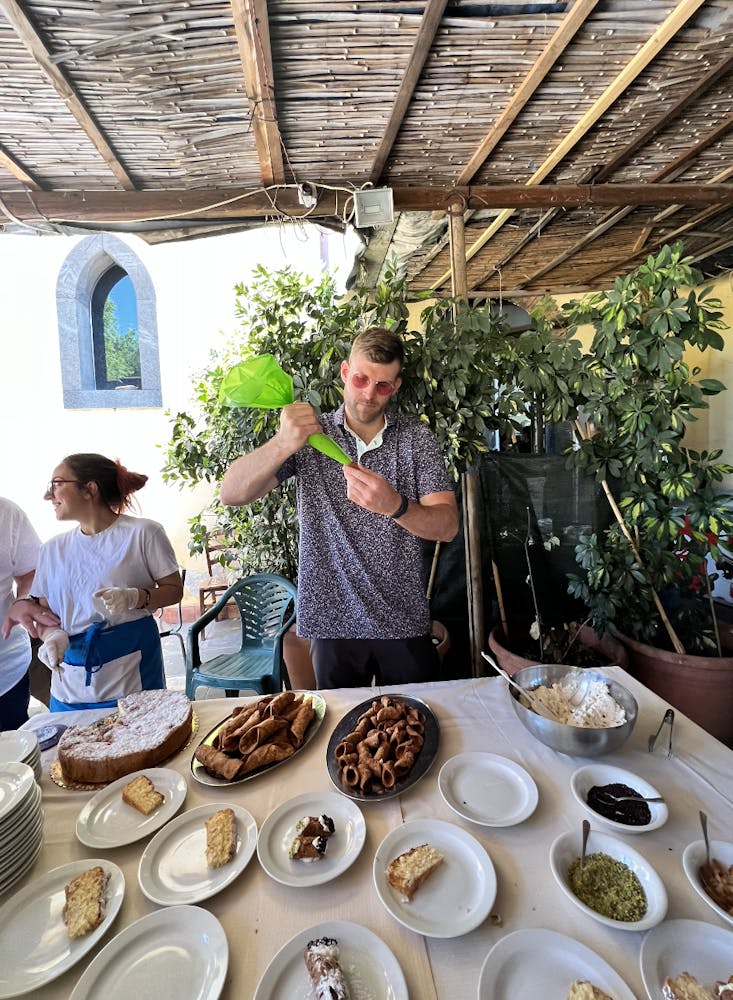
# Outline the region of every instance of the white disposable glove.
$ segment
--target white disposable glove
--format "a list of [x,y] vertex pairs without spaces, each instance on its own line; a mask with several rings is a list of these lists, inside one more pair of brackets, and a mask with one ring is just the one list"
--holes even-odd
[[108,614],[117,615],[129,610],[135,610],[140,599],[140,594],[138,588],[106,588],[98,591],[94,593],[94,597],[99,598],[102,602]]
[[38,651],[38,659],[51,669],[57,669],[63,660],[65,653],[69,646],[69,636],[64,630],[57,629],[48,636]]

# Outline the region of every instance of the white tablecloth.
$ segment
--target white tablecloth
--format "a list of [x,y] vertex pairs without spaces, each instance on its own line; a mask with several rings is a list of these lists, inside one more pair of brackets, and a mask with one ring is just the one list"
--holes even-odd
[[[589,759],[565,757],[543,746],[525,731],[513,713],[504,680],[489,678],[400,687],[401,692],[426,700],[440,722],[440,747],[430,772],[418,783],[398,798],[361,805],[367,823],[366,845],[354,865],[334,881],[318,887],[292,888],[272,881],[255,856],[235,883],[202,904],[220,919],[231,949],[223,999],[248,1000],[277,949],[295,934],[323,920],[349,920],[366,926],[389,945],[403,968],[412,1000],[459,1000],[475,998],[481,965],[492,946],[504,935],[521,928],[550,928],[563,931],[594,950],[620,974],[639,998],[645,997],[639,963],[642,934],[608,928],[586,917],[562,894],[549,869],[548,854],[552,841],[563,831],[579,828],[585,812],[572,796],[569,777]],[[667,705],[622,670],[614,666],[606,672],[632,690],[640,704],[636,729],[624,748],[602,759],[634,771],[655,785],[669,802],[670,820],[659,830],[628,838],[656,869],[668,889],[670,918],[687,917],[726,926],[694,892],[682,872],[681,857],[685,845],[700,838],[699,808],[709,813],[712,838],[730,839],[733,828],[733,753],[677,712],[674,756],[669,760],[662,748],[652,755],[647,752],[647,738],[658,726]],[[403,927],[382,907],[372,882],[372,859],[381,840],[400,823],[431,817],[452,822],[470,832],[486,849],[497,871],[498,890],[493,912],[501,917],[500,925],[489,919],[462,938],[428,939]],[[303,752],[270,773],[236,785],[216,789],[196,782],[189,769],[193,748],[209,729],[229,714],[236,700],[214,699],[195,702],[200,729],[194,741],[167,765],[185,775],[189,786],[183,810],[214,802],[237,802],[251,812],[259,827],[278,804],[302,792],[333,789],[326,766],[326,745],[336,724],[349,709],[375,694],[373,688],[326,691],[327,714],[318,734]],[[480,749],[505,756],[525,767],[539,788],[539,804],[533,815],[518,826],[490,828],[462,820],[442,801],[437,782],[440,767],[457,752]],[[77,815],[92,793],[61,789],[47,775],[57,751],[43,753],[44,848],[26,881],[67,862],[101,855],[79,843],[74,833]],[[124,870],[126,897],[112,930],[80,964],[33,994],[39,1000],[61,1000],[69,997],[85,966],[112,936],[139,917],[157,910],[138,887],[137,866],[146,841],[102,852]],[[34,717],[26,726],[34,729],[54,719],[77,721],[66,715]],[[731,931],[731,969],[733,973],[733,935]]]

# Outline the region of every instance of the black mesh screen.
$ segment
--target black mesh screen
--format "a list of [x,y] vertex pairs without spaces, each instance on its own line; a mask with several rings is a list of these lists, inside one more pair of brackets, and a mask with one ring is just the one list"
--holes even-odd
[[[566,468],[566,457],[557,454],[536,456],[493,452],[483,457],[479,465],[479,511],[486,634],[499,622],[492,561],[496,563],[512,640],[521,645],[534,618],[523,540],[527,532],[528,518],[535,540],[555,534],[561,543],[549,551],[541,544],[533,544],[529,549],[539,606],[545,625],[583,618],[584,608],[567,594],[567,572],[577,572],[574,549],[580,534],[606,528],[612,515],[606,499],[595,480]],[[443,667],[446,678],[470,675],[470,659],[464,542],[462,524],[458,537],[448,545],[442,545],[431,604],[433,617],[443,622],[451,632],[452,649]],[[426,543],[425,559],[427,573],[434,547]],[[460,508],[462,490],[457,491]]]

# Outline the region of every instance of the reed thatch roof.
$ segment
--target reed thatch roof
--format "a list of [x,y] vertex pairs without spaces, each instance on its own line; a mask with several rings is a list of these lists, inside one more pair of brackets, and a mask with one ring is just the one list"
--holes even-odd
[[362,261],[369,281],[375,281],[388,254],[395,254],[414,291],[435,287],[449,294],[451,257],[447,211],[464,216],[469,291],[511,297],[584,290],[628,269],[661,244],[680,236],[707,275],[733,267],[733,2],[726,0],[587,0],[544,2],[451,0],[0,0],[0,222],[11,232],[23,225],[50,232],[101,229],[136,232],[151,241],[189,238],[296,216],[342,228],[353,216],[353,192],[371,185],[393,189],[395,222],[359,231],[369,241]]

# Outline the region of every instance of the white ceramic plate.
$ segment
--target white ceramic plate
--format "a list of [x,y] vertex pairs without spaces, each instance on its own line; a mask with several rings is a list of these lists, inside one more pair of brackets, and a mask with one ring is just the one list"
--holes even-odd
[[[481,924],[489,913],[496,897],[497,883],[494,867],[486,851],[473,836],[454,824],[438,820],[416,820],[397,827],[386,836],[376,851],[373,866],[373,877],[377,892],[384,906],[399,923],[427,937],[448,938],[465,934]],[[414,895],[410,903],[404,902],[400,894],[389,885],[386,875],[387,866],[394,858],[408,850],[426,843],[441,851],[446,858]]]
[[32,765],[39,753],[37,735],[29,731],[16,730],[0,732],[0,763],[13,762],[23,762]]
[[655,787],[638,775],[625,769],[600,763],[582,766],[574,772],[571,778],[571,789],[574,796],[589,814],[593,823],[601,824],[623,835],[646,832],[657,829],[666,823],[668,816],[668,809],[666,803],[648,803],[651,818],[649,823],[637,826],[619,822],[605,817],[590,807],[587,801],[588,793],[592,787],[618,783],[626,785],[645,797],[659,796],[660,792]]
[[[283,803],[270,814],[262,825],[257,842],[257,852],[261,865],[270,877],[283,884],[293,886],[312,886],[327,882],[344,872],[357,858],[365,841],[366,827],[363,815],[355,802],[335,792],[315,793],[302,794]],[[312,862],[290,860],[289,850],[296,833],[296,823],[305,816],[318,816],[325,813],[334,820],[335,831],[328,840],[326,852],[320,860]]]
[[36,847],[32,849],[30,854],[26,857],[25,862],[9,874],[4,876],[0,885],[0,891],[3,895],[17,883],[30,870],[40,854],[43,845],[43,841],[41,837]]
[[668,902],[666,890],[659,876],[649,863],[637,851],[611,835],[591,830],[587,846],[587,854],[603,853],[623,863],[634,872],[641,884],[647,898],[647,911],[644,917],[637,921],[620,921],[602,915],[584,904],[575,894],[569,884],[568,871],[571,864],[581,853],[581,829],[559,835],[550,848],[550,863],[553,874],[558,884],[567,897],[584,912],[599,922],[617,930],[639,931],[649,929],[662,921],[666,914]]
[[[703,887],[699,873],[700,867],[705,863],[706,855],[705,845],[702,839],[688,845],[683,852],[682,861],[684,871],[690,883],[698,894],[713,910],[720,917],[733,925],[733,914],[727,912],[710,897]],[[716,859],[727,868],[733,867],[733,843],[714,840],[710,840],[711,859]],[[731,959],[731,970],[728,975],[733,974],[733,959]]]
[[[96,793],[81,810],[76,822],[76,835],[82,843],[95,848],[109,848],[130,844],[149,835],[157,830],[176,814],[185,799],[187,787],[185,778],[174,770],[165,768],[149,768],[127,775],[113,782]],[[165,798],[164,802],[147,817],[122,800],[122,788],[140,774],[146,775]]]
[[[251,814],[240,805],[225,803],[212,803],[187,811],[164,826],[147,845],[139,863],[138,880],[143,893],[152,901],[161,905],[193,904],[209,898],[227,886],[244,870],[255,850],[257,838],[257,825]],[[206,838],[205,821],[222,807],[234,810],[237,830],[235,855],[229,863],[219,868],[209,868],[206,862]]]
[[457,814],[468,820],[484,826],[503,827],[520,823],[533,813],[538,803],[538,791],[535,782],[523,768],[508,758],[485,752],[464,752],[450,759],[441,768],[438,778],[438,786],[444,800]]
[[7,842],[15,838],[22,829],[33,823],[41,812],[41,791],[37,784],[35,790],[28,795],[19,806],[8,815],[5,822],[0,825],[0,849],[4,849]]
[[339,921],[319,924],[302,931],[285,944],[270,962],[255,992],[254,1000],[309,1000],[313,995],[310,979],[303,958],[303,953],[309,941],[323,937],[336,938],[340,949],[340,965],[349,983],[351,1000],[408,1000],[407,986],[401,969],[394,955],[381,939],[366,928],[350,922]]
[[38,842],[42,840],[42,835],[44,818],[40,808],[36,815],[30,819],[24,826],[20,828],[15,836],[3,842],[0,864],[0,876],[5,876],[9,870],[22,865],[28,852],[34,850]]
[[69,1000],[127,1000],[145,997],[183,997],[187,1000],[216,1000],[220,995],[225,979],[228,963],[228,943],[223,929],[217,918],[202,908],[184,905],[157,911],[135,921],[109,942],[94,959],[83,974]]
[[5,762],[0,767],[0,821],[6,821],[16,809],[20,807],[24,800],[32,791],[35,786],[35,776],[32,768],[22,762]]
[[733,950],[730,930],[701,921],[682,919],[667,920],[647,933],[643,939],[640,954],[640,965],[643,982],[650,1000],[657,1000],[661,997],[665,977],[676,977],[686,970],[705,986],[710,987],[717,981],[726,981],[733,972]]
[[[25,886],[5,903],[0,911],[0,998],[7,998],[29,993],[60,976],[86,955],[109,929],[121,906],[125,888],[123,875],[119,867],[107,860],[85,859],[56,868]],[[110,875],[105,915],[99,926],[82,938],[69,940],[62,914],[65,902],[64,886],[79,874],[99,864]]]
[[535,1000],[539,997],[554,998],[566,998],[571,983],[577,979],[591,982],[615,1000],[636,1000],[634,994],[612,967],[593,951],[574,939],[554,931],[542,929],[522,929],[509,934],[499,940],[486,957],[480,973],[478,987],[478,1000]]

